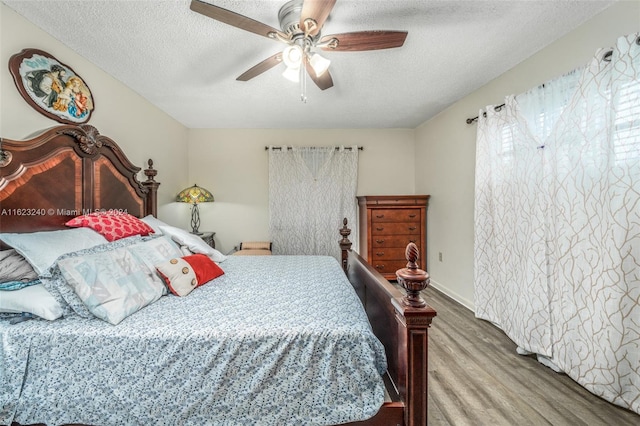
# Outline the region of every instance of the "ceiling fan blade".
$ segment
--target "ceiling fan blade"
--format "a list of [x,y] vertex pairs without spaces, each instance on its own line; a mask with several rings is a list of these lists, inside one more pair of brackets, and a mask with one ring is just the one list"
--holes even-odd
[[275,66],[279,64],[282,60],[282,52],[279,52],[266,59],[254,66],[238,77],[236,80],[241,81],[247,81],[261,74]]
[[309,61],[305,61],[305,64],[307,72],[310,77],[314,82],[321,90],[325,90],[333,86],[333,81],[331,75],[327,69],[320,77],[317,77],[314,70],[309,63]]
[[268,25],[231,11],[199,0],[192,0],[190,7],[191,10],[221,22],[268,38],[273,38],[269,33],[277,34],[286,39],[289,37],[280,31]]
[[[337,0],[304,0],[303,6],[300,19],[300,28],[308,35],[316,35],[321,30],[324,23],[331,12]],[[315,21],[315,26],[311,27],[306,27],[304,22],[308,19]]]
[[[328,51],[358,51],[375,50],[399,47],[403,45],[408,33],[405,31],[372,31],[365,31],[345,33],[323,36],[318,44],[328,43],[328,46],[321,46],[322,49]],[[331,42],[333,38],[337,41],[337,45],[334,49]]]

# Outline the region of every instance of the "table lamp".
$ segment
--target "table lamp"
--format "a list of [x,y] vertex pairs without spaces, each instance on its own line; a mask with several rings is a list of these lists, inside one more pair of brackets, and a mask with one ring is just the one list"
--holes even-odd
[[214,198],[211,192],[204,188],[198,186],[195,184],[192,186],[184,189],[177,195],[176,200],[178,202],[190,203],[192,206],[191,225],[192,229],[191,233],[198,235],[203,235],[199,232],[200,220],[198,204],[206,202],[213,202]]

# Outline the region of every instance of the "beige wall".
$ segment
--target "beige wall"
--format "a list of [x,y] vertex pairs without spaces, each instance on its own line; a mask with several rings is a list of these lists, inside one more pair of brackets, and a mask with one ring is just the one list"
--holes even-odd
[[175,203],[169,204],[180,189],[187,185],[187,129],[118,81],[41,30],[4,5],[0,4],[0,87],[0,136],[12,139],[22,139],[47,128],[60,124],[42,115],[30,107],[17,91],[7,65],[11,56],[25,48],[36,48],[47,52],[63,63],[74,69],[87,83],[95,100],[95,111],[89,122],[102,134],[115,140],[135,165],[145,167],[149,158],[154,159],[154,166],[160,171],[157,180],[162,183],[159,189],[160,218],[171,223],[181,224],[182,217],[177,217],[173,214],[179,211]]
[[[564,37],[452,106],[416,129],[416,192],[432,194],[428,215],[428,261],[433,286],[441,289],[467,306],[473,309],[473,234],[475,145],[476,127],[465,123],[466,118],[476,116],[481,108],[491,104],[496,105],[503,103],[504,95],[521,93],[548,80],[559,76],[589,61],[598,47],[610,47],[618,36],[640,31],[640,1],[623,1],[613,6]],[[444,255],[441,263],[436,256],[440,251]]]
[[[364,146],[364,150],[359,152],[358,195],[405,194],[414,194],[414,149],[415,133],[413,129],[305,129],[301,130],[269,129],[192,129],[189,133],[189,181],[205,187],[213,192],[216,202],[201,206],[201,230],[215,231],[217,248],[226,253],[241,241],[269,239],[268,182],[268,153],[264,148],[269,145],[321,146],[352,145]],[[341,225],[336,223],[336,242],[339,237],[337,230]]]

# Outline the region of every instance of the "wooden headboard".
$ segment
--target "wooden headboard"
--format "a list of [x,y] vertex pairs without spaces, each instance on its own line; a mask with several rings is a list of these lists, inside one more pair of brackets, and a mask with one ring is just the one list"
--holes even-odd
[[141,218],[149,214],[156,216],[157,211],[157,190],[159,183],[154,180],[157,171],[153,169],[153,162],[149,159],[148,168],[144,172],[147,178],[143,183],[138,180],[137,175],[141,168],[134,166],[114,141],[102,135],[91,125],[64,125],[53,127],[30,139],[22,141],[0,138],[0,232],[28,232],[61,229],[65,228],[64,223],[73,217],[100,210],[113,210],[128,213]]

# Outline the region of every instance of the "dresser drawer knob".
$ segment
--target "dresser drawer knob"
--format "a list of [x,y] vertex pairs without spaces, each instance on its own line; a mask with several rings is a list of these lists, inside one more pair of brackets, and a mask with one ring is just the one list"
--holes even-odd
[[384,252],[377,252],[376,255],[379,256],[384,256]]
[[384,230],[384,227],[376,227],[377,232],[378,231],[380,231]]
[[409,214],[410,219],[411,218],[415,218],[416,216],[416,214]]
[[384,269],[384,265],[376,265],[376,269],[380,270]]
[[377,238],[376,243],[381,244],[385,242],[385,240],[383,239],[378,239]]
[[384,214],[380,214],[376,215],[376,218],[380,219],[384,218]]
[[409,227],[408,229],[411,231],[413,231],[417,229],[417,227]]

